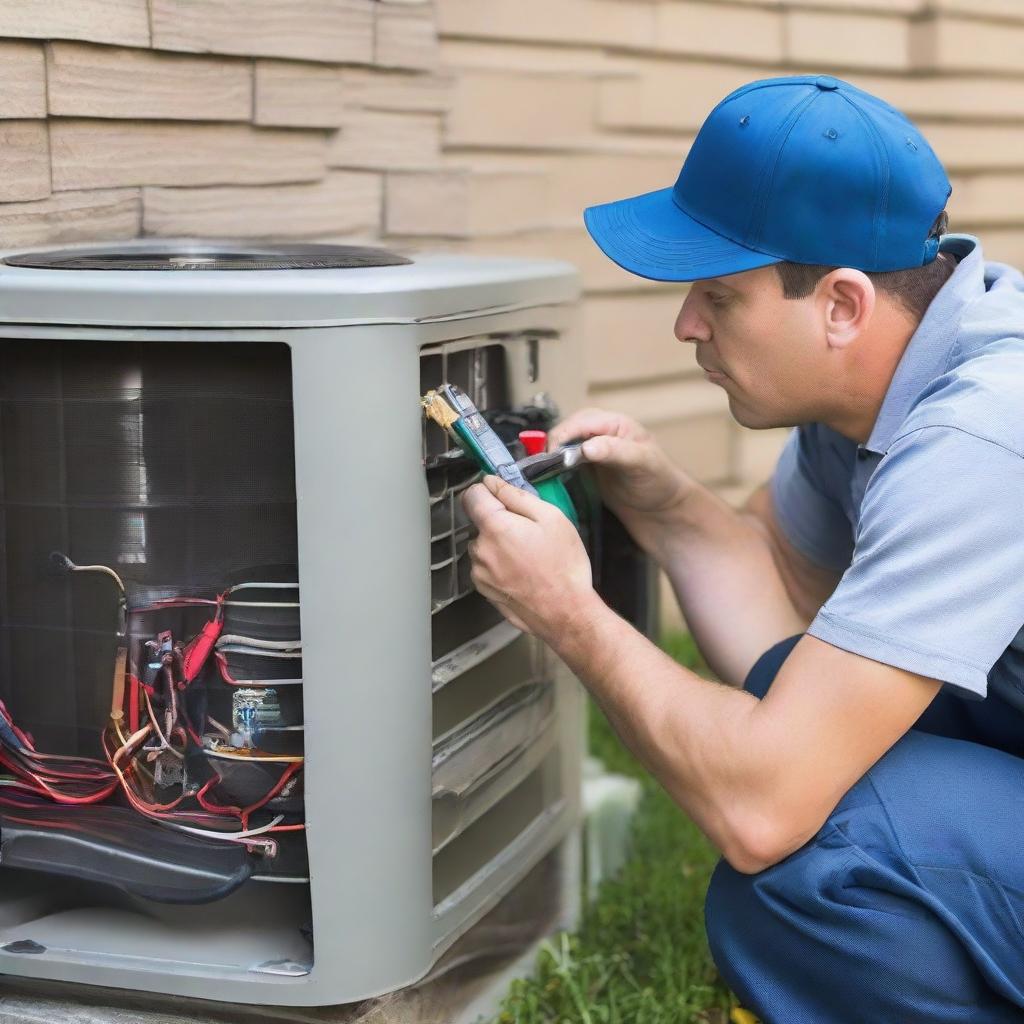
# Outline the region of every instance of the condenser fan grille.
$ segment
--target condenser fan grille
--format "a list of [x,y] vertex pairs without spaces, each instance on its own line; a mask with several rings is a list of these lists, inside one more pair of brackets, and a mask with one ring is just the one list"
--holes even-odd
[[223,271],[345,269],[393,266],[411,264],[412,260],[386,250],[372,247],[317,244],[289,244],[257,246],[226,242],[195,244],[159,244],[119,247],[110,246],[22,253],[4,257],[3,262],[11,266],[41,269],[144,271]]

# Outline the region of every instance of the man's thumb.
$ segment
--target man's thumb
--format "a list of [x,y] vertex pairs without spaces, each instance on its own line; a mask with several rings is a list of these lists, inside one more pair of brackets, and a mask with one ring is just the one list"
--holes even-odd
[[606,460],[610,455],[612,446],[609,442],[609,438],[605,436],[597,436],[584,441],[581,447],[584,455],[590,462],[600,462]]
[[638,453],[636,443],[631,440],[612,436],[604,435],[591,438],[584,442],[582,446],[583,453],[588,460],[595,463],[617,464],[623,466],[636,464]]
[[519,515],[535,520],[539,518],[539,513],[543,513],[546,507],[545,503],[539,498],[503,480],[495,475],[484,476],[483,482],[489,491],[510,511]]

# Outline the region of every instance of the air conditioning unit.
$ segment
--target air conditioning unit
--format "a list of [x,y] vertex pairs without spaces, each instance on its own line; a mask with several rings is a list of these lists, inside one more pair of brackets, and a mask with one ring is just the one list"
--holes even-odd
[[[321,1005],[359,1000],[413,983],[572,831],[578,820],[583,718],[581,688],[543,645],[509,625],[471,586],[460,494],[474,479],[472,467],[421,414],[419,395],[445,381],[459,385],[513,447],[520,428],[543,427],[582,399],[575,271],[561,263],[433,256],[410,259],[370,248],[144,242],[7,255],[0,264],[0,942],[0,973],[246,1003]],[[580,469],[565,477],[607,599],[645,629],[651,624],[651,574]]]

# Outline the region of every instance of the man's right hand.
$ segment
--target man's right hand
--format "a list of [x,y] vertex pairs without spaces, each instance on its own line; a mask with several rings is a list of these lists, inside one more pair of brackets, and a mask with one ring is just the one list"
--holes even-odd
[[595,468],[602,499],[622,521],[637,543],[650,554],[657,555],[665,539],[666,530],[676,522],[686,496],[696,486],[693,480],[673,465],[649,432],[633,419],[621,414],[600,409],[588,408],[575,413],[549,432],[549,448],[584,438],[583,452]]

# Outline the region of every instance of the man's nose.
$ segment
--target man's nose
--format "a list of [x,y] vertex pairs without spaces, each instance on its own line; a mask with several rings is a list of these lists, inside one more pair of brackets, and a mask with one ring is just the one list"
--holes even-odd
[[679,341],[695,343],[710,340],[710,330],[708,324],[700,315],[695,291],[690,291],[684,301],[677,317],[674,329],[674,334]]

